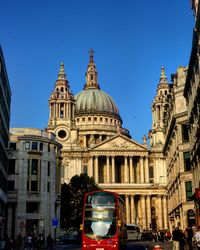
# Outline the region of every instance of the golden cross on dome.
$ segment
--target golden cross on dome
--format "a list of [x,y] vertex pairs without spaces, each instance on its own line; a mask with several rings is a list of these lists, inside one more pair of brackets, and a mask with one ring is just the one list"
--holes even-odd
[[161,76],[165,76],[165,72],[164,67],[163,65],[161,68]]
[[90,62],[93,62],[93,56],[94,50],[91,48],[89,52],[90,54]]

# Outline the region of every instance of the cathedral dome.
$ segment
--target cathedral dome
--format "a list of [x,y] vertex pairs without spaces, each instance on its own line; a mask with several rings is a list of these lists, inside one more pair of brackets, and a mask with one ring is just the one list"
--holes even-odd
[[119,116],[119,112],[117,107],[115,103],[112,98],[106,93],[98,88],[87,88],[75,95],[76,102],[76,106],[75,113],[82,114],[90,113],[91,114],[105,114],[110,115]]
[[75,96],[76,102],[75,114],[76,116],[81,115],[86,115],[90,114],[95,115],[100,115],[104,114],[110,116],[112,116],[121,120],[118,109],[115,103],[111,97],[106,93],[100,89],[98,82],[98,78],[97,76],[98,74],[96,70],[96,66],[93,60],[93,51],[91,48],[90,53],[90,60],[87,68],[86,77],[86,82],[84,86],[84,90],[80,92]]

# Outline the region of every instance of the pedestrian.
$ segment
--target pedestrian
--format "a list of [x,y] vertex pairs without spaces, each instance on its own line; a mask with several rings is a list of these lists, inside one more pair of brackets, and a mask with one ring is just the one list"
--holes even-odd
[[172,238],[173,246],[173,250],[179,250],[179,246],[180,246],[179,242],[181,237],[181,233],[179,227],[175,227],[175,228],[172,233]]
[[171,238],[171,234],[169,230],[167,230],[166,235],[166,241],[170,242]]
[[22,235],[20,233],[17,235],[16,244],[18,250],[22,250]]
[[198,226],[198,228],[194,236],[196,243],[196,244],[198,248],[198,250],[200,250],[200,226]]
[[27,247],[28,249],[32,249],[32,236],[30,233],[27,238]]
[[52,248],[53,250],[53,240],[51,236],[51,235],[50,233],[47,237],[47,249],[51,250]]
[[186,239],[187,245],[188,243],[189,250],[192,250],[193,248],[192,244],[193,234],[194,236],[193,231],[191,227],[187,227],[185,231]]
[[180,238],[179,242],[180,250],[184,250],[184,247],[186,243],[185,241],[186,237],[183,231],[184,230],[180,230]]

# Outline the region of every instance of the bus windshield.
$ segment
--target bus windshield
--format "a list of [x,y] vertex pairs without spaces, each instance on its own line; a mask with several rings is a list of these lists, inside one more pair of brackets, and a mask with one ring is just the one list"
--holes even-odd
[[95,239],[102,239],[109,238],[113,237],[116,233],[116,220],[111,221],[107,220],[86,220],[85,223],[84,228],[84,232],[87,237]]
[[96,192],[98,193],[91,194],[87,196],[85,205],[84,224],[84,232],[87,237],[94,239],[102,239],[109,238],[114,237],[112,236],[116,234],[117,224],[117,216],[116,199],[114,195],[112,194],[102,192],[100,193]]

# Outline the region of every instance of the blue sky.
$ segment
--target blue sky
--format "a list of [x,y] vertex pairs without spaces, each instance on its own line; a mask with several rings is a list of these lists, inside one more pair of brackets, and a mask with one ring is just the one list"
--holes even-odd
[[12,93],[11,114],[11,127],[30,127],[44,129],[47,125],[49,116],[48,101],[58,75],[60,63],[64,61],[67,77],[74,95],[82,90],[85,82],[85,74],[89,60],[89,49],[94,48],[94,59],[98,72],[100,88],[112,97],[117,105],[123,121],[123,126],[129,130],[134,140],[141,142],[144,134],[148,134],[151,124],[151,106],[160,76],[161,66],[165,66],[165,71],[169,81],[171,74],[176,72],[178,66],[188,66],[192,41],[192,32],[194,25],[194,19],[189,0],[17,0],[0,0],[1,20],[0,41],[4,54]]

